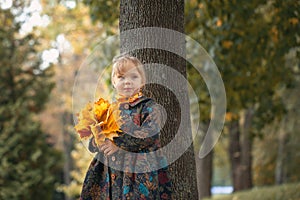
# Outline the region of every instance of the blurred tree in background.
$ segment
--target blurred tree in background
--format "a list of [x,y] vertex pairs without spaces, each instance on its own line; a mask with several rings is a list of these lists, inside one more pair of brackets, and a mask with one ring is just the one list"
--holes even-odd
[[[92,23],[87,7],[78,1],[73,4],[67,4],[67,1],[42,1],[44,9],[44,13],[51,17],[51,21],[46,29],[42,30],[42,34],[47,41],[51,43],[53,48],[59,50],[59,57],[58,62],[54,66],[55,75],[53,79],[55,86],[51,93],[50,98],[45,110],[39,115],[42,122],[42,129],[48,131],[56,148],[62,151],[64,159],[62,177],[63,180],[58,189],[66,194],[65,199],[72,199],[78,197],[80,192],[85,173],[90,162],[93,157],[88,151],[80,142],[77,134],[74,130],[74,121],[73,117],[74,113],[74,101],[85,101],[89,100],[85,94],[85,90],[84,86],[78,86],[82,92],[81,99],[73,99],[72,93],[76,76],[79,75],[83,63],[91,53],[93,48],[106,34],[102,27],[102,23],[96,22]],[[91,82],[89,78],[89,74],[86,74],[86,83]],[[90,84],[97,84],[96,81]]]
[[64,192],[68,198],[75,199],[79,198],[80,196],[81,190],[85,175],[92,158],[93,158],[91,154],[82,143],[76,142],[75,147],[71,153],[72,159],[73,159],[74,167],[69,171],[71,180],[69,183],[65,182],[64,181],[64,185],[59,186],[59,190]]
[[299,134],[300,128],[300,108],[299,99],[300,89],[299,78],[295,87],[295,88],[283,91],[284,98],[284,102],[287,111],[281,120],[276,119],[275,122],[265,127],[263,131],[264,135],[263,139],[257,137],[254,147],[253,153],[255,158],[253,163],[254,177],[253,176],[255,185],[266,185],[299,182],[300,178],[300,171],[298,166],[300,161],[299,156],[300,148],[299,144],[300,140]]
[[107,27],[114,26],[118,26],[118,21],[120,14],[120,0],[83,0],[83,3],[89,6],[90,14],[90,16],[93,22],[95,23],[100,21],[100,22],[105,24]]
[[6,9],[0,9],[0,70],[0,88],[1,92],[0,103],[0,155],[1,159],[0,164],[0,199],[51,199],[55,198],[55,188],[61,168],[61,154],[50,145],[47,140],[47,135],[41,129],[40,124],[37,119],[38,113],[43,109],[51,91],[53,84],[50,80],[54,72],[51,67],[44,69],[40,68],[42,63],[38,37],[34,32],[26,34],[20,34],[21,27],[23,22],[20,16],[28,2],[15,0],[10,8]]
[[[299,58],[299,34],[300,30],[299,17],[300,3],[292,0],[284,1],[223,1],[215,0],[211,1],[199,0],[190,2],[186,8],[186,28],[208,51],[213,58],[221,72],[225,84],[228,104],[227,123],[224,133],[227,133],[229,141],[229,151],[234,189],[239,190],[252,188],[252,151],[253,137],[258,136],[263,137],[263,128],[275,120],[281,120],[287,110],[283,100],[282,90],[288,90],[295,85],[295,81],[299,67],[298,62],[287,62],[289,59],[295,61]],[[287,56],[293,52],[292,56]]]

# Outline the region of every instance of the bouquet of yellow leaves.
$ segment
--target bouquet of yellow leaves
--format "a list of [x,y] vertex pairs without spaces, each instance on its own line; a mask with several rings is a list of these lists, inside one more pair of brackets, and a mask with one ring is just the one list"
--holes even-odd
[[78,123],[75,127],[75,129],[78,133],[81,139],[86,139],[94,136],[96,144],[99,145],[104,142],[106,138],[112,140],[113,138],[118,136],[117,131],[120,131],[120,128],[117,122],[120,118],[120,111],[117,106],[112,105],[106,100],[101,98],[93,104],[91,102],[87,103],[85,107],[77,114],[78,118]]

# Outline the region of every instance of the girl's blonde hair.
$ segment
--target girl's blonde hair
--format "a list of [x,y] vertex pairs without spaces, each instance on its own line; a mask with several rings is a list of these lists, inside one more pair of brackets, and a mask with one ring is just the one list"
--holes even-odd
[[[142,83],[142,85],[145,85],[146,80],[145,71],[143,65],[139,59],[135,57],[131,56],[127,54],[123,54],[125,55],[121,55],[114,58],[113,61],[112,72],[111,77],[112,83],[114,78],[115,77],[119,75],[123,75],[127,72],[135,67],[140,75],[141,75]],[[134,66],[125,64],[129,62],[130,62],[134,64]]]

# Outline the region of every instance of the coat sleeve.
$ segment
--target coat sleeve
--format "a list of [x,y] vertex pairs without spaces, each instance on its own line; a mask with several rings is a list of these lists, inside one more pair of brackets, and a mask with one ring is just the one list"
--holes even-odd
[[95,142],[95,141],[94,137],[93,137],[89,139],[89,143],[88,147],[89,151],[93,153],[98,152],[99,152],[99,150]]
[[[140,115],[136,115],[132,117],[128,114],[123,115],[122,118],[123,122],[121,126],[122,131],[118,137],[114,139],[114,142],[121,148],[127,151],[134,152],[147,152],[157,150],[160,146],[160,142],[159,135],[161,128],[162,116],[161,111],[161,107],[153,101],[148,101],[142,108]],[[135,121],[141,120],[140,125]]]

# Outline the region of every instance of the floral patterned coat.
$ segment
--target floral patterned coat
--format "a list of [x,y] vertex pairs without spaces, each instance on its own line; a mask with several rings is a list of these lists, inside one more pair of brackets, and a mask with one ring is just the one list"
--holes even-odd
[[[109,157],[105,157],[94,144],[93,137],[90,141],[89,150],[92,152],[98,152],[92,161],[87,172],[83,185],[80,199],[83,200],[146,200],[172,199],[171,181],[169,180],[165,156],[156,157],[155,161],[145,157],[143,153],[148,153],[156,150],[160,148],[159,134],[161,119],[161,110],[158,105],[152,99],[141,96],[132,102],[120,104],[121,115],[123,122],[121,128],[122,132],[119,133],[119,137],[114,138],[114,143],[121,149]],[[152,170],[153,163],[162,163],[162,167]],[[138,168],[145,169],[144,172],[133,170]],[[117,167],[117,169],[106,164],[110,163]]]

